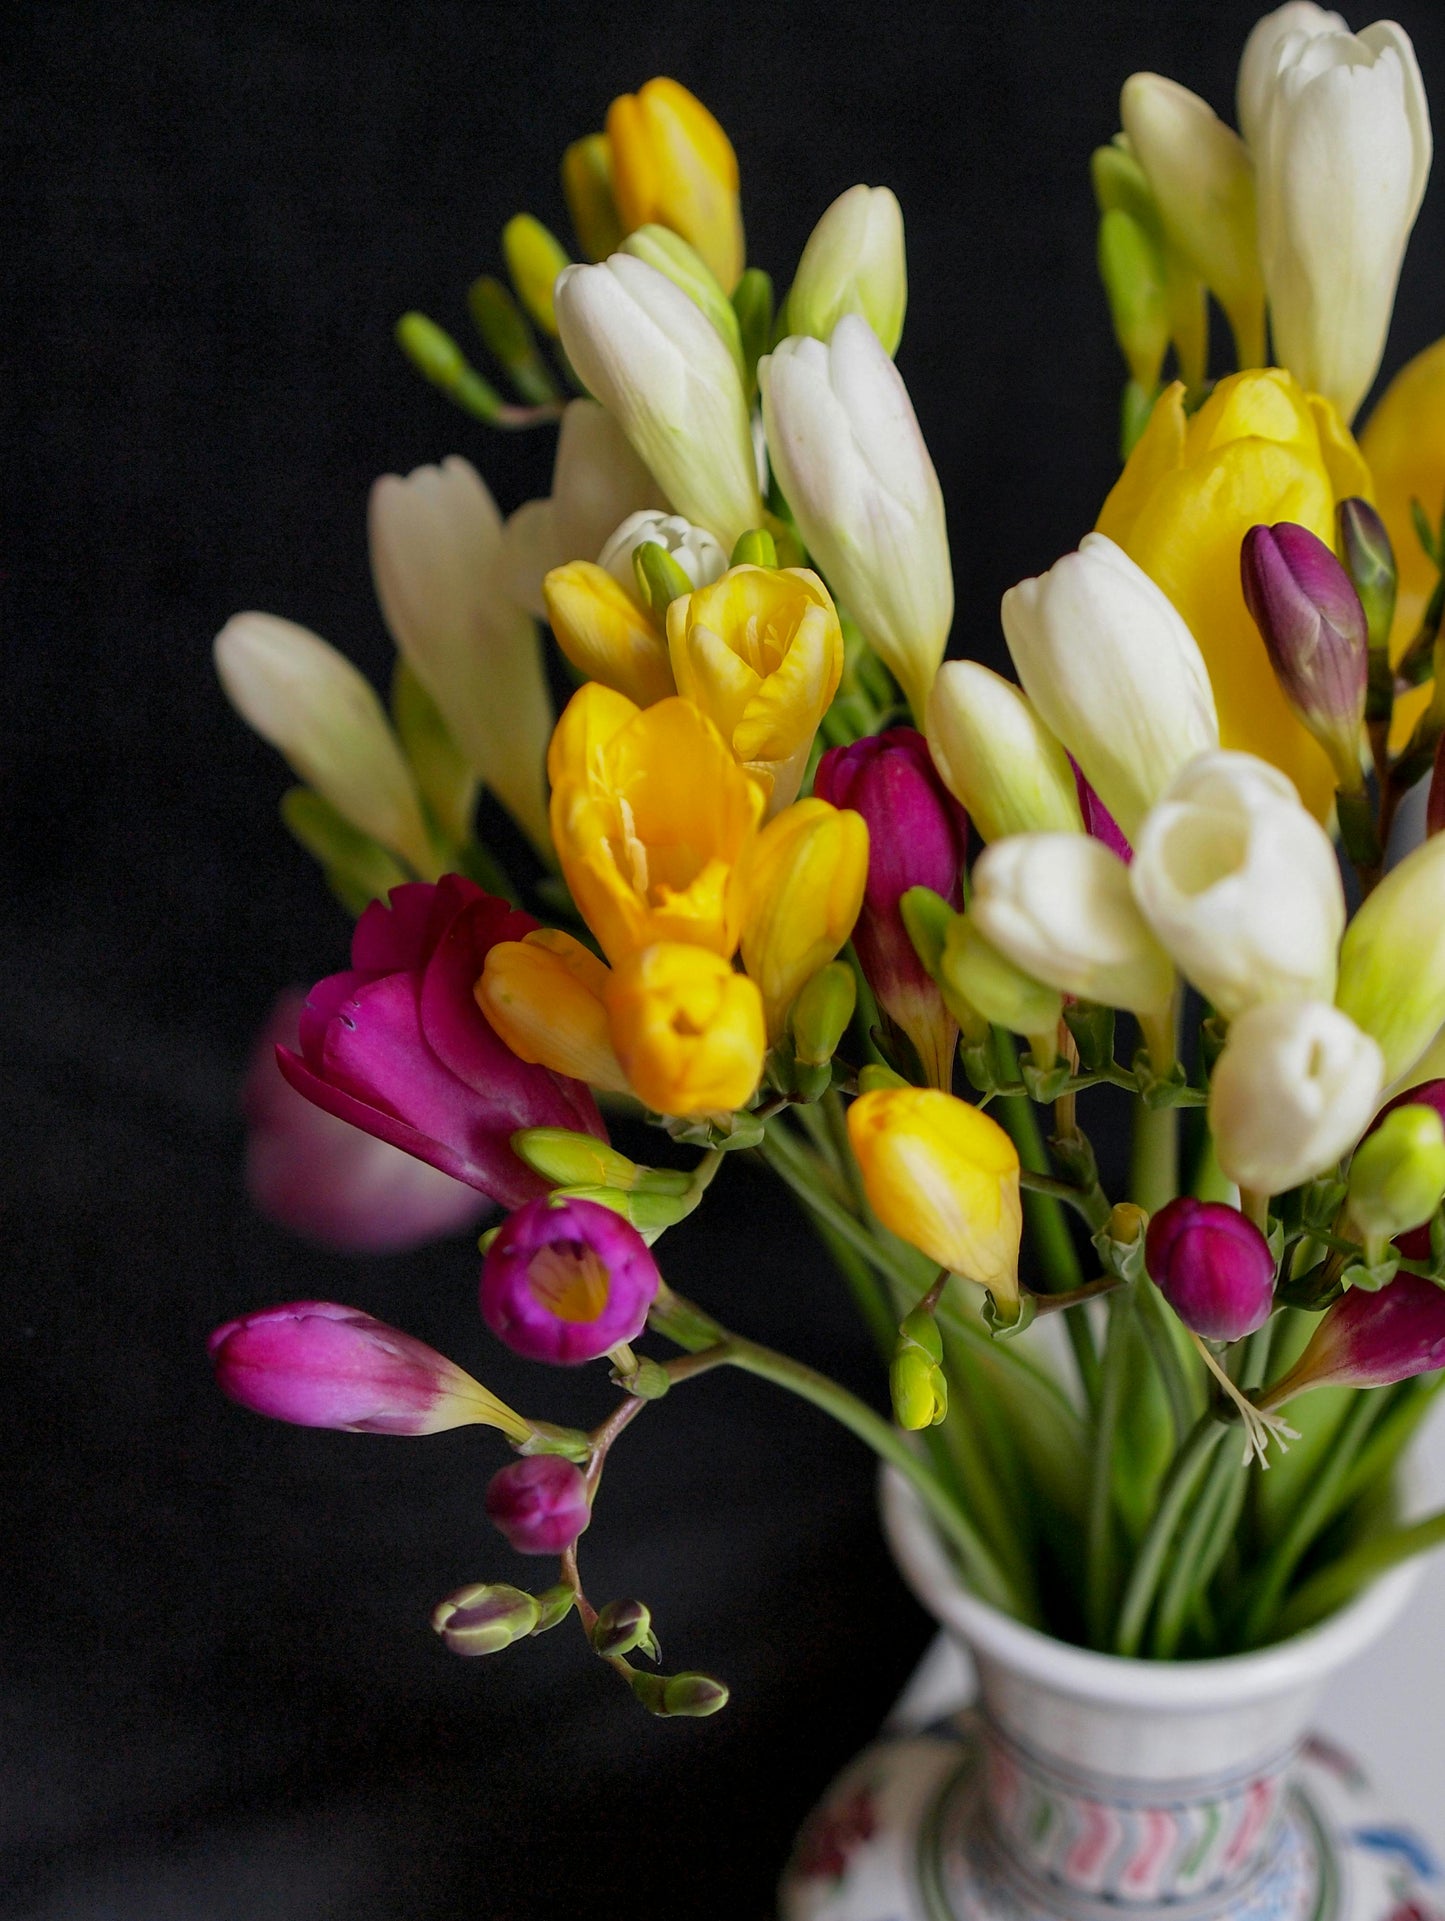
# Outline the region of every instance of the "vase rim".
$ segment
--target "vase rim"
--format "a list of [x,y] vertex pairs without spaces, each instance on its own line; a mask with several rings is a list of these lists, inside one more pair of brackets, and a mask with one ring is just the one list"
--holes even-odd
[[885,1465],[880,1476],[880,1497],[885,1533],[901,1571],[916,1596],[938,1620],[986,1658],[1077,1699],[1168,1713],[1227,1708],[1316,1685],[1385,1634],[1407,1605],[1424,1572],[1419,1560],[1406,1563],[1380,1577],[1335,1615],[1280,1642],[1246,1653],[1179,1661],[1146,1660],[1087,1649],[1059,1639],[1016,1620],[967,1591],[911,1483],[896,1469]]

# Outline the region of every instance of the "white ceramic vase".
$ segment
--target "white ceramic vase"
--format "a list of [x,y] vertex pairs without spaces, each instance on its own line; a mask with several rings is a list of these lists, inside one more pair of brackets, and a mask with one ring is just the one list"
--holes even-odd
[[784,1921],[1433,1921],[1428,1855],[1379,1816],[1349,1759],[1306,1739],[1311,1712],[1335,1673],[1389,1630],[1417,1584],[1416,1568],[1398,1569],[1322,1626],[1258,1653],[1209,1661],[1166,1663],[1119,1659],[1067,1645],[1012,1620],[967,1593],[907,1483],[890,1472],[882,1485],[885,1526],[898,1564],[920,1600],[970,1652],[979,1680],[976,1706],[927,1730],[877,1744],[846,1771],[804,1833],[781,1894]]

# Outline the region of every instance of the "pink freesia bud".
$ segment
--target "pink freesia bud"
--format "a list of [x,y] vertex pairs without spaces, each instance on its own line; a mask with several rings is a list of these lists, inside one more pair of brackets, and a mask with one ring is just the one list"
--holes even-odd
[[1185,1326],[1207,1339],[1233,1343],[1265,1325],[1272,1311],[1275,1262],[1263,1234],[1240,1212],[1227,1205],[1179,1196],[1152,1217],[1147,1232],[1145,1254],[1148,1273]]
[[585,1477],[575,1464],[558,1456],[542,1455],[518,1460],[497,1471],[488,1486],[485,1499],[486,1514],[517,1552],[528,1554],[560,1554],[575,1541],[591,1520]]
[[1340,1385],[1361,1388],[1389,1385],[1445,1366],[1445,1291],[1426,1278],[1402,1271],[1379,1292],[1350,1288],[1324,1314],[1304,1353],[1287,1375],[1268,1389],[1262,1405],[1276,1407],[1297,1395],[1319,1386]]
[[417,1435],[469,1424],[495,1425],[516,1442],[529,1438],[530,1425],[457,1366],[423,1343],[355,1309],[327,1302],[299,1302],[262,1310],[218,1327],[207,1340],[219,1387],[229,1398],[256,1412],[299,1425],[359,1432]]
[[637,1230],[620,1215],[594,1201],[553,1197],[534,1201],[509,1217],[489,1246],[483,1266],[480,1291],[481,1313],[489,1328],[512,1349],[530,1358],[561,1364],[578,1364],[600,1357],[640,1333],[661,1280],[653,1258]]
[[1070,757],[1070,764],[1073,769],[1082,819],[1087,833],[1107,846],[1127,864],[1132,863],[1133,851],[1131,845],[1076,762]]
[[519,941],[538,924],[461,876],[450,875],[435,884],[411,883],[391,890],[389,906],[374,901],[359,919],[352,942],[352,969],[323,979],[310,992],[300,1022],[300,1053],[279,1046],[276,1057],[289,1084],[321,1108],[511,1207],[545,1191],[546,1184],[512,1153],[509,1137],[521,1127],[556,1126],[606,1137],[593,1097],[584,1085],[518,1059],[490,1027],[472,992],[489,950],[498,941]]
[[325,1111],[291,1087],[277,1065],[277,1046],[296,1047],[305,994],[297,989],[280,995],[257,1039],[241,1094],[247,1124],[246,1184],[253,1203],[266,1218],[315,1243],[345,1253],[373,1254],[405,1251],[474,1227],[488,1210],[489,1200],[475,1189]]
[[956,909],[962,906],[961,875],[967,849],[968,817],[938,776],[923,734],[901,726],[826,752],[814,777],[814,795],[862,815],[869,829],[869,865],[863,906],[852,937],[864,974],[883,1009],[912,1042],[931,1084],[949,1089],[957,1030],[938,989],[918,958],[898,906],[902,895],[915,886],[927,887]]
[[1283,692],[1299,718],[1331,756],[1342,786],[1359,787],[1359,742],[1364,716],[1368,669],[1368,627],[1364,608],[1347,572],[1328,546],[1305,527],[1284,521],[1272,527],[1254,526],[1245,536],[1241,550],[1241,576],[1245,601],[1262,637]]

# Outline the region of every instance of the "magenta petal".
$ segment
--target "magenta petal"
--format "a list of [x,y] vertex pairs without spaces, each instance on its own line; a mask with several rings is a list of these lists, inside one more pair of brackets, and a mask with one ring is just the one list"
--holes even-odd
[[1133,850],[1130,844],[1077,763],[1070,757],[1084,826],[1088,835],[1108,847],[1128,865],[1132,862]]
[[323,1059],[326,1031],[331,1021],[367,979],[367,974],[354,970],[345,970],[318,981],[306,995],[298,1017],[297,1030],[301,1052],[310,1065],[319,1070]]
[[372,901],[362,913],[352,937],[352,962],[356,969],[375,974],[414,970],[422,965],[433,943],[428,938],[437,902],[438,887],[428,883],[406,883],[391,890],[387,903]]
[[485,896],[453,917],[428,961],[420,986],[420,1022],[428,1044],[448,1069],[481,1093],[495,1098],[515,1078],[531,1077],[535,1071],[517,1059],[494,1032],[477,1003],[474,988],[483,971],[487,951],[499,941],[519,941],[539,925],[531,916],[508,909],[506,903]]

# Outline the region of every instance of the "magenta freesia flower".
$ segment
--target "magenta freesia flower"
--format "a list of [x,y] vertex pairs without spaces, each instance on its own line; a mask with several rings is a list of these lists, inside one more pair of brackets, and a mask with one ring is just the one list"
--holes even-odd
[[598,1358],[641,1332],[661,1278],[642,1236],[622,1216],[591,1200],[551,1198],[534,1201],[509,1217],[492,1241],[483,1264],[480,1292],[481,1313],[490,1329],[512,1349],[530,1358],[573,1365]]
[[499,1470],[488,1485],[485,1501],[487,1515],[516,1551],[526,1554],[560,1554],[588,1527],[591,1517],[584,1474],[575,1464],[558,1456],[541,1455],[516,1461]]
[[216,1328],[207,1343],[219,1386],[228,1397],[251,1410],[298,1425],[358,1432],[416,1435],[477,1423],[498,1427],[515,1441],[528,1438],[529,1425],[456,1365],[420,1341],[355,1309],[327,1302],[299,1302],[261,1310]]
[[294,1088],[328,1112],[511,1207],[545,1191],[545,1184],[512,1153],[509,1137],[520,1128],[555,1126],[606,1136],[591,1093],[583,1084],[519,1060],[490,1027],[473,994],[488,951],[496,942],[522,940],[538,923],[460,876],[450,875],[435,884],[411,883],[391,890],[389,906],[374,901],[362,914],[353,936],[351,969],[320,981],[310,992],[300,1021],[300,1053],[278,1047],[280,1069]]
[[968,816],[938,777],[924,735],[902,726],[828,751],[821,759],[814,778],[814,794],[836,806],[861,813],[869,829],[869,863],[864,902],[852,936],[861,967],[882,1008],[913,1043],[931,1083],[944,1089],[950,1085],[956,1028],[945,1009],[939,990],[918,959],[900,913],[899,900],[912,887],[925,886],[958,908],[962,905],[961,877],[967,849]]
[[1265,1404],[1275,1406],[1316,1386],[1339,1385],[1361,1388],[1389,1385],[1445,1366],[1445,1291],[1426,1278],[1403,1271],[1377,1293],[1351,1288],[1326,1311],[1300,1359],[1284,1378],[1269,1389]]
[[1232,1342],[1255,1332],[1266,1323],[1272,1310],[1275,1263],[1264,1236],[1240,1211],[1227,1205],[1179,1196],[1151,1217],[1145,1251],[1148,1273],[1185,1326],[1207,1339]]
[[1241,578],[1245,602],[1260,632],[1284,694],[1304,724],[1332,750],[1358,766],[1359,732],[1363,723],[1367,682],[1368,628],[1363,606],[1347,572],[1329,546],[1304,526],[1282,521],[1274,526],[1256,525],[1245,534],[1241,549]]
[[277,1064],[277,1046],[296,1047],[305,993],[294,989],[279,996],[256,1042],[242,1091],[242,1106],[247,1121],[246,1184],[253,1203],[266,1218],[317,1244],[346,1253],[402,1252],[475,1226],[491,1206],[486,1195],[326,1111],[289,1084]]

